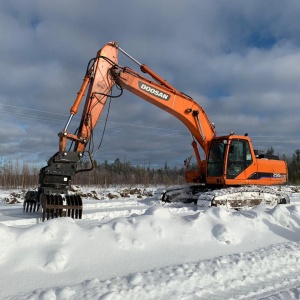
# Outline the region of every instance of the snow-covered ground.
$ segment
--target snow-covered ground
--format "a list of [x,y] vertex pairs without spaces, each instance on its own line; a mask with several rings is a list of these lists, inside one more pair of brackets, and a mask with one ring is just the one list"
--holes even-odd
[[[107,191],[97,189],[84,197],[84,211],[82,220],[62,218],[41,222],[41,213],[22,213],[22,196],[14,196],[21,203],[7,204],[15,200],[10,191],[0,190],[0,299],[145,299],[300,299],[300,193],[292,192],[290,204],[272,207],[261,205],[252,209],[238,211],[222,208],[199,208],[195,205],[171,204],[163,203],[150,195],[151,189],[147,189],[141,196],[136,193],[121,197],[117,191]],[[293,190],[287,186],[287,190],[290,194]]]

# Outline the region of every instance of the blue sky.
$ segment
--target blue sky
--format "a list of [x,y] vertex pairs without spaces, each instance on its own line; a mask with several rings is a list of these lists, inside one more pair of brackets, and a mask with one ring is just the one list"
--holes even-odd
[[[276,153],[290,155],[300,147],[299,118],[300,36],[299,1],[258,0],[250,1],[201,0],[183,1],[175,0],[129,1],[63,0],[42,1],[34,0],[19,1],[12,0],[0,2],[0,117],[0,154],[3,160],[17,159],[44,163],[58,148],[58,133],[63,129],[71,107],[82,82],[88,62],[105,43],[116,40],[121,47],[142,63],[146,64],[178,89],[191,96],[204,108],[220,135],[233,131],[238,134],[249,133],[255,149],[264,150],[273,147]],[[112,100],[107,127],[102,146],[95,156],[97,161],[126,159],[138,164],[164,165],[166,161],[171,165],[181,166],[184,159],[192,154],[190,135],[184,126],[172,116],[125,91],[123,97]],[[100,143],[105,118],[105,113],[94,133],[95,147]],[[126,57],[120,55],[120,64],[135,67]],[[80,120],[80,114],[71,125],[70,130],[75,130]]]

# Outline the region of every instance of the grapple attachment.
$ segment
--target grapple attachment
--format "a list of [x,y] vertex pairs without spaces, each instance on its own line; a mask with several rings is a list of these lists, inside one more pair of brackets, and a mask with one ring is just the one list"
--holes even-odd
[[82,200],[80,195],[74,194],[69,195],[51,194],[41,194],[41,198],[43,209],[43,221],[48,220],[53,218],[64,217],[70,217],[74,219],[82,219]]

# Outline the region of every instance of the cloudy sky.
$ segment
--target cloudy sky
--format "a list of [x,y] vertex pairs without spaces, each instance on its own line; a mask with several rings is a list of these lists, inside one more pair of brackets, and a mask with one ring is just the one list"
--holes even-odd
[[[57,133],[62,130],[67,120],[70,109],[81,85],[88,62],[105,43],[116,40],[122,48],[142,63],[146,64],[178,89],[193,97],[206,111],[211,121],[215,123],[219,136],[233,131],[238,134],[249,133],[255,149],[264,150],[273,147],[276,153],[291,155],[296,149],[300,149],[300,17],[300,2],[296,0],[254,0],[250,1],[216,0],[125,0],[84,0],[27,0],[0,1],[0,139],[0,157],[4,160],[16,159],[29,161],[44,162],[59,149]],[[184,159],[192,154],[191,141],[187,128],[172,116],[125,91],[123,97],[112,100],[107,127],[101,147],[94,157],[98,161],[129,160],[135,164],[156,166],[165,164],[181,166]],[[105,111],[94,133],[95,149],[100,141],[106,116]],[[125,56],[120,54],[119,64],[134,67]],[[68,131],[76,130],[80,120],[80,114],[73,122]]]

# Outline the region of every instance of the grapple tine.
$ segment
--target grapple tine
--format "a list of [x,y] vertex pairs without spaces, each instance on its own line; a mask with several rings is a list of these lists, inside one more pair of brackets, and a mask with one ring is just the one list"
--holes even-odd
[[60,208],[59,208],[62,203],[60,200],[58,195],[56,195],[55,200],[55,206],[56,206],[54,210],[55,213],[54,214],[55,217],[60,217]]
[[65,215],[65,210],[62,208],[63,204],[63,199],[64,198],[60,197],[60,202],[59,215],[60,217],[64,217]]
[[29,212],[29,204],[31,203],[27,202],[25,205],[25,211],[28,212]]
[[79,199],[79,204],[81,208],[79,212],[79,218],[82,219],[82,215],[83,207],[82,198],[79,196],[78,195]]
[[[75,218],[78,219],[79,217],[79,209],[75,209]],[[75,205],[78,206],[79,202],[78,204],[78,200],[76,196],[74,198]]]
[[58,217],[57,214],[57,208],[58,210],[57,205],[59,204],[59,200],[57,195],[54,195],[54,207],[52,211],[52,214],[53,218]]
[[[48,200],[50,201],[47,201],[47,204],[52,205],[54,204],[54,195],[49,195]],[[55,217],[53,215],[53,209],[50,209],[50,207],[48,208],[47,209],[49,213],[49,218],[47,219]]]
[[[66,196],[66,201],[68,206],[70,206],[71,205],[70,201],[70,197],[68,196]],[[67,212],[67,216],[70,217],[71,216],[70,211],[70,209],[67,209],[66,212]]]
[[[75,210],[76,209],[72,208],[72,218],[76,219],[75,218]],[[72,201],[71,201],[73,208],[75,204],[74,202],[74,199],[73,194],[71,197]]]
[[76,199],[76,206],[80,208],[77,208],[77,218],[80,219],[82,218],[82,200],[80,196],[81,195],[75,195]]
[[72,205],[73,206],[72,196],[70,195],[65,196],[67,197],[69,205],[68,208],[68,213],[69,217],[74,218],[73,213]]

